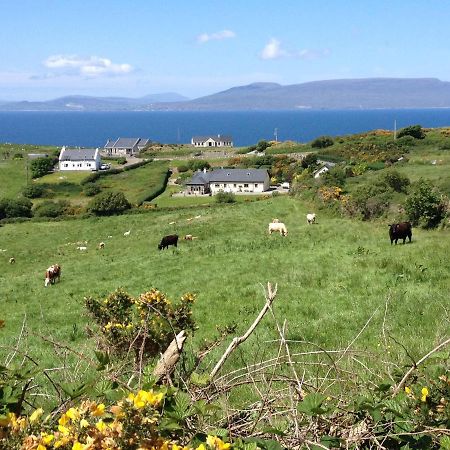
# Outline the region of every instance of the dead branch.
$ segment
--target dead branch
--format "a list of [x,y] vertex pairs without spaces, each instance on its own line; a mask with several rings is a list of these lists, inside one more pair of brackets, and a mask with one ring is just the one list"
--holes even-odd
[[187,337],[184,330],[181,330],[172,341],[158,362],[152,374],[157,378],[158,382],[162,377],[169,376],[173,371],[180,357],[183,347],[185,341]]
[[213,369],[210,375],[210,379],[213,380],[215,376],[233,351],[250,336],[264,316],[270,307],[272,303],[275,298],[277,291],[277,284],[275,284],[275,288],[273,290],[271,283],[268,282],[267,286],[266,303],[253,323],[250,327],[245,334],[240,337],[235,337],[232,341],[227,349],[221,358]]

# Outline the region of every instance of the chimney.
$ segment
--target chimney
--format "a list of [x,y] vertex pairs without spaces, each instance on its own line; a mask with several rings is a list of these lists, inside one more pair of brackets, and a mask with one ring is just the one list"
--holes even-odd
[[206,166],[203,170],[203,173],[206,173],[207,171]]

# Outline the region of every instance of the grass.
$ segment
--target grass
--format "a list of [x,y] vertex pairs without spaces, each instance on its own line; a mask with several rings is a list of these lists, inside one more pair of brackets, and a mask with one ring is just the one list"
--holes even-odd
[[[39,334],[80,347],[93,345],[86,337],[84,330],[89,321],[84,315],[83,298],[88,295],[103,297],[121,285],[134,296],[156,286],[175,300],[183,293],[193,291],[199,295],[193,311],[199,327],[193,342],[195,347],[216,335],[216,327],[237,323],[237,333],[244,332],[263,305],[262,285],[268,281],[279,283],[279,293],[273,310],[280,321],[288,319],[288,339],[312,341],[326,348],[343,348],[355,337],[371,315],[375,312],[372,322],[358,340],[358,348],[376,351],[383,327],[417,358],[435,345],[448,331],[448,290],[450,286],[447,261],[450,248],[450,230],[425,231],[413,229],[413,244],[390,246],[386,224],[360,222],[327,216],[323,211],[318,217],[318,225],[307,226],[305,216],[308,206],[297,200],[283,196],[260,202],[240,203],[205,209],[155,211],[147,214],[67,221],[14,224],[0,228],[1,254],[0,290],[1,314],[7,325],[0,334],[4,345],[14,345],[25,319],[30,339],[29,352],[39,356],[45,366],[56,364],[52,346],[41,341]],[[278,337],[271,321],[265,319],[242,350],[251,360],[253,347]],[[174,233],[198,236],[195,241],[181,241],[178,249],[157,251],[160,236]],[[63,267],[61,284],[43,288],[43,271],[55,261]],[[289,236],[267,235],[267,224],[274,216],[282,219],[288,227]],[[393,345],[391,357],[405,359],[403,348]],[[224,344],[208,356],[208,362],[215,361],[224,350]],[[102,252],[95,248],[99,241],[107,242]],[[81,243],[89,248],[85,253],[75,249]],[[7,264],[9,256],[15,256],[16,265]],[[132,235],[124,237],[123,232],[129,229]]]

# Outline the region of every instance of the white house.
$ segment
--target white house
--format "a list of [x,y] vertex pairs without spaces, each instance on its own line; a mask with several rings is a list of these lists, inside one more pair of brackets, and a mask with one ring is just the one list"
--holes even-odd
[[246,193],[261,193],[267,191],[270,186],[270,178],[266,169],[216,169],[209,172],[197,172],[186,184],[188,194],[203,194],[211,192],[213,195],[219,192]]
[[323,174],[327,172],[336,165],[334,163],[326,162],[320,167],[320,168],[313,173],[314,178],[318,178]]
[[221,136],[220,134],[215,136],[194,136],[191,140],[191,144],[196,147],[233,147],[233,141],[231,136]]
[[101,163],[101,157],[98,149],[69,149],[64,146],[61,150],[59,157],[59,170],[64,171],[71,170],[88,171],[99,170]]
[[138,154],[142,150],[150,143],[150,140],[145,138],[119,138],[115,140],[108,140],[104,147],[104,152],[109,156],[130,156]]

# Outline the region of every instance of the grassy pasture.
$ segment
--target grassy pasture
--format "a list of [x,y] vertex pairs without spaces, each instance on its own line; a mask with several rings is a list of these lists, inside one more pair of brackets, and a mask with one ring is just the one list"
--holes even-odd
[[[383,329],[404,345],[416,359],[431,348],[448,332],[449,314],[448,291],[450,287],[448,256],[450,249],[450,230],[425,231],[413,229],[413,244],[390,246],[386,224],[360,222],[328,216],[321,211],[316,225],[307,225],[305,215],[311,209],[297,200],[283,196],[264,201],[220,206],[212,208],[153,212],[145,214],[68,221],[13,224],[0,228],[0,264],[0,312],[7,325],[0,333],[1,345],[14,346],[24,320],[30,337],[27,350],[48,367],[56,364],[52,346],[37,337],[43,335],[80,349],[93,344],[86,338],[84,330],[89,321],[83,314],[83,296],[104,296],[120,286],[135,296],[155,286],[175,300],[190,290],[199,295],[193,311],[199,327],[193,341],[194,347],[216,335],[216,326],[236,323],[238,334],[245,331],[264,303],[261,284],[269,281],[278,283],[279,293],[274,305],[275,314],[281,322],[287,318],[287,338],[310,341],[329,349],[345,348],[375,311],[373,319],[356,344],[358,348],[377,352]],[[251,362],[257,351],[278,336],[271,320],[266,318],[229,364]],[[178,249],[157,251],[160,236],[173,233],[198,235],[198,240],[180,242]],[[43,275],[46,268],[56,261],[62,266],[62,282],[44,289]],[[267,235],[267,224],[274,216],[282,219],[288,227],[289,236]],[[405,353],[400,346],[392,344],[392,358],[406,361]],[[208,362],[215,361],[225,348],[225,343],[208,356]],[[107,243],[103,251],[95,249],[99,241]],[[77,245],[86,245],[89,249],[84,253],[76,249]],[[10,256],[16,257],[16,265],[7,264]],[[123,236],[123,232],[130,229],[130,237]]]

